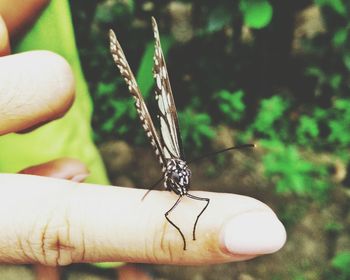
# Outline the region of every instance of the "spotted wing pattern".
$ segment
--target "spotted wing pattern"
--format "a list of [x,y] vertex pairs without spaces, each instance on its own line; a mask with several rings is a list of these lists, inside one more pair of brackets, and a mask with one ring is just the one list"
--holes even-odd
[[165,158],[177,158],[184,159],[184,156],[181,138],[179,129],[178,118],[170,84],[165,61],[161,46],[157,24],[155,19],[152,16],[152,23],[155,41],[154,65],[153,72],[156,83],[155,92],[155,97],[158,103],[159,111],[158,117],[160,122],[160,132],[162,143],[162,148]]
[[137,111],[143,127],[149,139],[151,144],[154,149],[162,168],[162,171],[165,172],[165,158],[162,152],[162,145],[155,128],[145,103],[135,78],[126,59],[123,51],[118,41],[114,32],[111,29],[109,33],[110,43],[110,50],[112,54],[114,60],[119,70],[127,85],[130,92],[134,98]]

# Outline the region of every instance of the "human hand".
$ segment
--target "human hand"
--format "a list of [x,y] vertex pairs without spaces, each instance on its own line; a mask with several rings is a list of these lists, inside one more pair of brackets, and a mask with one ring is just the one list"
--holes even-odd
[[[172,219],[181,228],[188,240],[187,251],[183,250],[182,240],[177,231],[166,221],[164,214],[173,204],[177,197],[173,193],[154,191],[143,201],[140,201],[146,190],[78,183],[73,181],[20,174],[0,174],[0,262],[13,263],[39,263],[47,265],[64,265],[81,262],[122,261],[131,262],[181,264],[206,264],[246,260],[256,256],[275,252],[283,246],[286,236],[284,227],[270,208],[255,199],[239,195],[202,192],[193,192],[193,194],[210,198],[210,204],[198,223],[196,241],[190,240],[194,219],[202,207],[202,203],[184,199],[172,214]],[[62,116],[72,103],[74,90],[74,81],[68,65],[62,58],[50,52],[36,51],[0,58],[0,135],[27,129]],[[75,173],[84,174],[83,168]],[[26,172],[39,174],[31,170]]]

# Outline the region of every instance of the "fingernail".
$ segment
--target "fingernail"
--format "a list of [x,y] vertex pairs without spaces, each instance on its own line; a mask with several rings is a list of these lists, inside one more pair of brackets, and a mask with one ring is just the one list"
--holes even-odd
[[274,213],[266,211],[264,212],[247,212],[239,215],[229,220],[223,228],[221,238],[221,243],[228,252],[234,254],[242,254],[253,255],[274,253],[275,252],[282,248],[286,240],[286,232],[284,226],[278,219]]
[[91,174],[86,173],[88,174],[85,173],[84,174],[80,174],[76,175],[71,178],[71,181],[78,182],[82,182]]

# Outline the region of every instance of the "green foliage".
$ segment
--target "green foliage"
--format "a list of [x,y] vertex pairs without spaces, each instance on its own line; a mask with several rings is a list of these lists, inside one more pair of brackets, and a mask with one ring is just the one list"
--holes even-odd
[[332,39],[332,43],[334,47],[338,48],[342,46],[346,41],[348,37],[348,30],[345,28],[339,28],[339,30],[337,30]]
[[344,229],[344,225],[334,221],[330,222],[329,221],[326,225],[325,223],[325,230],[329,232],[339,232],[343,230]]
[[315,198],[322,198],[329,186],[325,177],[327,171],[324,166],[318,166],[302,158],[295,145],[284,145],[282,142],[274,140],[265,140],[260,142],[261,145],[266,148],[269,152],[263,156],[263,161],[265,168],[265,172],[267,176],[272,178],[276,183],[276,191],[280,193],[286,193],[293,192],[302,195],[311,195]]
[[226,7],[222,6],[218,6],[213,9],[208,18],[208,23],[206,29],[207,33],[212,33],[220,30],[227,25],[232,21],[232,12],[229,11]]
[[[259,110],[255,119],[255,120],[247,131],[247,135],[252,135],[250,134],[256,133],[269,139],[278,139],[283,140],[286,136],[283,130],[286,127],[280,125],[286,121],[283,118],[287,110],[290,105],[289,101],[277,95],[262,100],[261,99]],[[278,127],[283,128],[278,132]]]
[[311,141],[315,141],[319,135],[319,129],[318,124],[316,119],[308,116],[304,115],[299,118],[299,123],[297,127],[296,132],[298,142],[302,145],[307,145]]
[[340,90],[343,82],[343,78],[342,74],[336,72],[334,73],[325,73],[321,68],[312,66],[307,68],[306,67],[305,75],[311,77],[315,78],[317,82],[316,93],[318,95],[324,94],[323,93],[324,88],[330,88],[335,91]]
[[332,279],[339,280],[344,280],[349,279],[350,275],[350,252],[348,251],[338,253],[332,260],[331,263],[332,267],[339,273]]
[[343,1],[341,0],[315,0],[316,3],[321,6],[327,6],[329,7],[339,14],[343,16],[347,15],[346,14],[346,8]]
[[221,111],[225,118],[229,121],[234,121],[232,122],[238,121],[241,119],[244,112],[246,106],[245,106],[242,99],[244,95],[244,93],[242,90],[238,90],[234,92],[230,92],[226,90],[222,90],[217,93],[216,93],[215,97],[218,101],[219,110]]
[[267,99],[263,99],[261,102],[259,111],[255,121],[253,124],[253,128],[255,128],[258,132],[263,133],[274,133],[273,128],[274,123],[280,119],[283,115],[288,107],[288,102],[279,96],[273,96]]
[[116,3],[111,2],[113,1],[108,1],[98,6],[96,10],[95,16],[96,18],[99,22],[108,23],[112,21],[117,17],[122,17],[124,18],[129,15],[133,14],[135,7],[134,1],[132,0],[127,0],[125,1],[120,1]]
[[335,101],[333,113],[333,118],[329,121],[330,133],[327,139],[332,143],[339,144],[343,146],[348,146],[350,143],[350,133],[349,129],[350,125],[350,99],[340,99]]
[[304,115],[300,116],[296,125],[295,136],[293,136],[290,121],[285,117],[290,109],[292,103],[288,100],[276,95],[262,100],[256,118],[245,134],[247,138],[257,135],[263,139],[258,142],[268,151],[263,157],[263,161],[266,176],[274,181],[276,185],[276,191],[279,193],[295,193],[301,195],[313,196],[314,198],[323,199],[330,186],[328,179],[328,173],[327,166],[311,162],[303,157],[295,144],[291,144],[294,138],[295,142],[305,147],[317,140],[319,133],[319,122],[325,119],[328,113],[321,109],[315,110],[314,115],[310,116]]
[[[129,98],[125,99],[126,98],[114,99],[109,98],[114,95],[116,90],[116,85],[112,83],[105,83],[101,82],[97,84],[96,97],[100,100],[106,100],[106,102],[102,103],[102,107],[98,109],[105,114],[102,116],[108,116],[107,120],[101,123],[100,130],[103,135],[122,135],[126,134],[129,130],[128,126],[122,121],[128,118],[135,119],[136,115],[134,108],[133,100]],[[99,134],[94,136],[99,140]]]
[[[350,142],[350,132],[348,128],[350,125],[350,99],[346,98],[334,100],[332,107],[327,110],[317,107],[316,107],[307,115],[300,115],[299,122],[296,131],[296,142],[302,145],[312,144],[321,149],[325,149],[331,145],[338,148],[334,151],[339,155],[346,156],[342,150],[349,146]],[[322,134],[323,134],[320,139],[321,127],[324,127]]]
[[270,22],[272,18],[273,10],[273,9],[270,3],[266,0],[240,0],[240,9],[243,14],[244,22],[247,26],[253,28],[258,29],[266,27]]
[[207,114],[194,112],[190,109],[186,109],[186,110],[178,113],[179,120],[181,129],[181,134],[183,142],[187,145],[195,149],[202,148],[204,142],[209,139],[214,138],[215,132],[211,126],[211,117]]

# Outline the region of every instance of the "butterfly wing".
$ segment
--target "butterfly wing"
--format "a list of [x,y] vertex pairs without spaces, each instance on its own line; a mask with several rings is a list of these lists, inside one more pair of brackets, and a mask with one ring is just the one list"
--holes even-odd
[[151,144],[154,149],[162,168],[163,172],[165,171],[165,158],[163,152],[162,145],[157,133],[146,105],[140,91],[135,78],[125,57],[124,53],[118,41],[114,32],[111,29],[109,33],[110,43],[110,50],[114,60],[119,70],[127,85],[130,92],[135,100],[135,104],[139,118],[140,118],[142,125],[149,139]]
[[178,118],[168,75],[159,37],[159,33],[156,21],[152,16],[152,23],[155,41],[154,66],[153,70],[154,76],[156,82],[155,97],[158,103],[159,110],[160,132],[162,143],[162,148],[165,158],[179,158],[184,159],[183,147],[179,129]]

